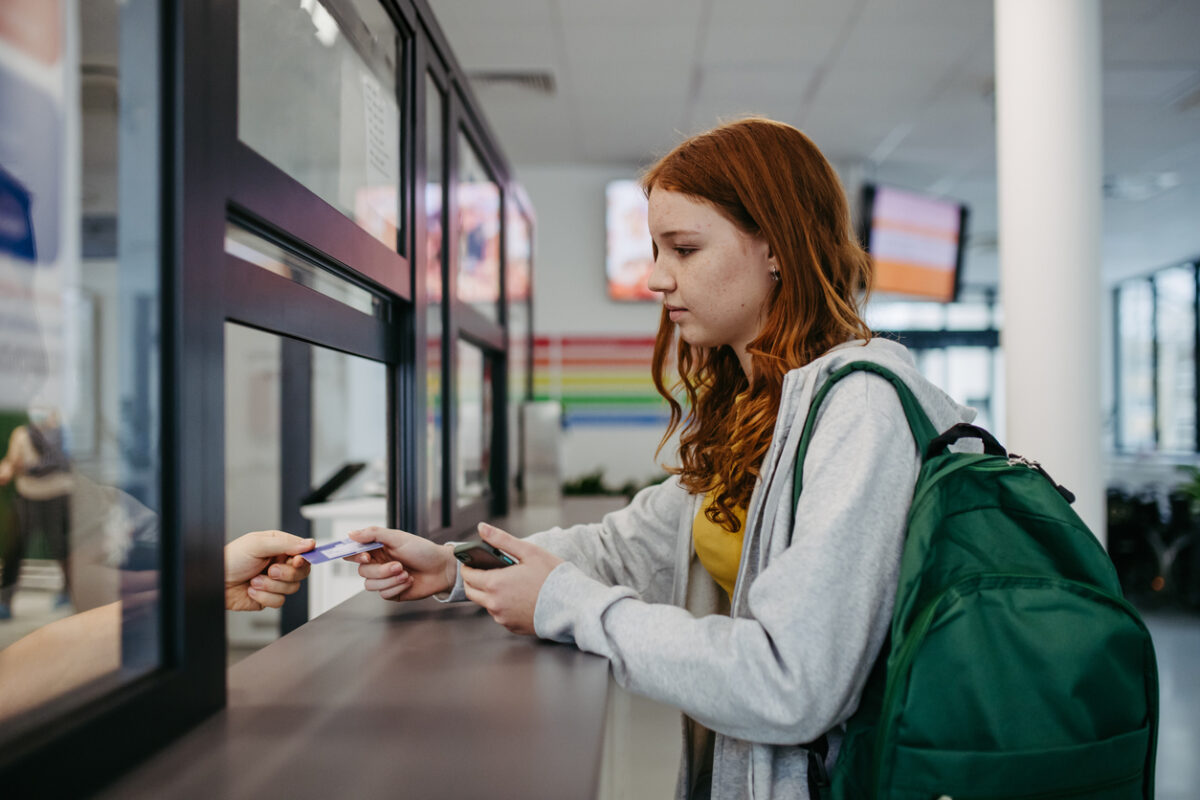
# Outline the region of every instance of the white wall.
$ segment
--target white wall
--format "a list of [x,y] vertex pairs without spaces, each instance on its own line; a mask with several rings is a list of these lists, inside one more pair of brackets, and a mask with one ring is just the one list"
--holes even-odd
[[[594,334],[653,336],[658,329],[660,304],[617,302],[608,299],[605,280],[605,186],[610,180],[638,178],[638,168],[617,166],[520,167],[518,177],[526,189],[537,215],[534,269],[534,330],[536,336]],[[564,432],[562,449],[563,477],[569,479],[603,468],[606,484],[617,485],[629,480],[642,481],[660,472],[653,455],[663,431],[660,427],[630,426],[625,427],[573,428]]]

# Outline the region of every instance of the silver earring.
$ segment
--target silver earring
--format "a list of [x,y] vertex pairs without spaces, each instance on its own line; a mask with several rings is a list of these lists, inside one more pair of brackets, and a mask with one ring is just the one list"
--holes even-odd
[[777,268],[771,268],[769,271],[769,275],[772,281],[778,283],[780,280],[780,274]]

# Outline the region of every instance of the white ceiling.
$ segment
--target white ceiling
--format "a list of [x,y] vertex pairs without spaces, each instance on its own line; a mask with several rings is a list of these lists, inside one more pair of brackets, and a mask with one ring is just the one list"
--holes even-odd
[[[996,198],[993,99],[993,4],[984,0],[429,0],[460,65],[468,72],[545,72],[554,78],[553,94],[506,83],[475,81],[473,89],[519,177],[523,165],[567,164],[645,166],[684,137],[732,116],[758,112],[793,124],[810,134],[847,180],[874,179],[952,197],[971,204],[972,217],[965,282],[978,285],[995,283]],[[1105,203],[1104,271],[1108,281],[1200,255],[1200,0],[1103,0],[1104,140],[1106,182],[1114,187]]]

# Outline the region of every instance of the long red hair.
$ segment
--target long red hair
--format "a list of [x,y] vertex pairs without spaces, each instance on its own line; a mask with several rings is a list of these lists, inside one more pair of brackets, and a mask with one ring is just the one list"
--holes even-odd
[[[780,279],[766,307],[761,332],[749,345],[753,376],[748,380],[730,346],[694,347],[676,337],[676,328],[664,308],[653,354],[652,375],[656,388],[670,406],[670,421],[659,450],[682,424],[679,444],[680,466],[668,468],[689,491],[704,493],[720,489],[705,515],[732,532],[740,526],[731,509],[747,506],[774,428],[785,374],[849,339],[869,339],[872,334],[860,315],[860,305],[870,288],[873,273],[870,259],[854,235],[845,194],[833,168],[807,136],[791,126],[757,117],[731,122],[686,140],[647,170],[641,181],[648,198],[656,189],[678,192],[709,203],[742,231],[765,238],[778,265]],[[673,346],[678,383],[666,386]],[[681,388],[687,400],[686,415],[673,390]]]

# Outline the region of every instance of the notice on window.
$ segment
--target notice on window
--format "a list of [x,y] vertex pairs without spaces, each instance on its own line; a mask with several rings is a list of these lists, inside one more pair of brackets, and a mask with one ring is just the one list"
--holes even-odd
[[384,87],[376,77],[368,72],[363,72],[361,76],[363,89],[366,168],[366,186],[382,186],[396,187],[399,182],[399,129],[398,110],[395,98],[391,91]]

